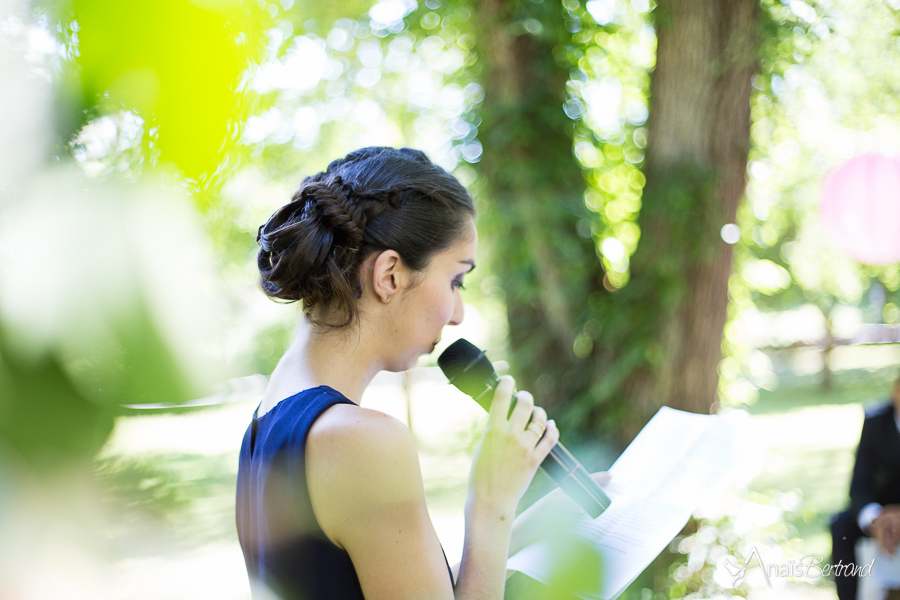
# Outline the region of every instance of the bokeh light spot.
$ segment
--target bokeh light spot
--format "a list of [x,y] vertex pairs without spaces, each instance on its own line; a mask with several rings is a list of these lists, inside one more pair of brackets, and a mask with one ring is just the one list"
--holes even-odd
[[728,223],[721,228],[720,233],[722,240],[729,244],[736,244],[741,238],[741,232],[739,227],[733,223]]

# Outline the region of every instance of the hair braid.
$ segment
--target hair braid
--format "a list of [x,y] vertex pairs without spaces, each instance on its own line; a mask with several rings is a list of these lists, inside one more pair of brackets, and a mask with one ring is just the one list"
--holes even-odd
[[[337,327],[349,325],[358,315],[355,301],[360,298],[359,266],[373,252],[392,249],[398,252],[406,265],[413,270],[423,270],[433,254],[449,246],[461,234],[467,216],[475,216],[471,198],[458,181],[415,149],[363,148],[330,163],[326,170],[305,179],[289,203],[277,211],[258,231],[260,286],[268,296],[288,301],[301,300],[308,319],[319,324]],[[319,306],[336,309],[345,318],[339,323],[319,322],[311,313]]]

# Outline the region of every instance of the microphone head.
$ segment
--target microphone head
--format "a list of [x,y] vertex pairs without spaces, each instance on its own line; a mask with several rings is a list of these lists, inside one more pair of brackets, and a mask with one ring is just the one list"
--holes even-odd
[[450,382],[462,391],[477,400],[489,388],[492,379],[497,377],[493,366],[483,351],[464,339],[459,339],[448,347],[438,358],[438,365]]

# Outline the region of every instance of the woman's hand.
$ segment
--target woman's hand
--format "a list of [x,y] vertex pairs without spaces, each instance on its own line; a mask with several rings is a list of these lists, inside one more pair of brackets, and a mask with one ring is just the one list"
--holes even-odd
[[[515,383],[511,376],[503,376],[496,388],[486,428],[475,452],[469,483],[469,499],[472,504],[497,509],[504,513],[512,512],[534,475],[538,467],[558,440],[559,433],[553,420],[548,421],[546,413],[541,407],[535,407],[532,395],[526,391],[518,392],[516,405],[510,415],[509,410]],[[539,427],[530,425],[529,420],[546,428],[541,438],[538,434]]]
[[534,407],[532,395],[527,392],[518,392],[516,405],[510,415],[509,411],[514,385],[513,378],[505,375],[497,386],[484,433],[476,449],[469,481],[469,495],[466,505],[466,536],[456,591],[456,598],[502,599],[504,594],[505,569],[516,506],[538,467],[558,440],[558,431],[553,421],[547,421],[545,410]]

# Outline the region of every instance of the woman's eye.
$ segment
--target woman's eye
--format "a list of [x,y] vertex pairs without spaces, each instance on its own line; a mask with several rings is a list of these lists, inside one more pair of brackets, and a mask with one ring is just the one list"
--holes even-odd
[[466,289],[461,281],[453,281],[452,284],[452,286],[458,286],[458,287],[461,291]]

